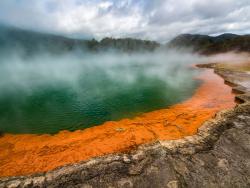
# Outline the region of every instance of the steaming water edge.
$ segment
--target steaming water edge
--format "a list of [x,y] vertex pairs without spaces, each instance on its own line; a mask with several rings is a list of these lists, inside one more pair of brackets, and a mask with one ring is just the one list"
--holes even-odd
[[106,121],[115,120],[135,116],[142,113],[163,108],[182,101],[190,97],[198,86],[199,82],[193,78],[198,71],[188,68],[188,64],[195,62],[198,58],[188,54],[182,54],[182,58],[177,54],[173,53],[135,54],[131,55],[113,53],[91,54],[86,53],[82,55],[70,54],[62,56],[52,56],[47,54],[39,55],[28,59],[22,58],[18,55],[13,55],[1,58],[0,79],[0,131],[11,133],[56,133],[61,130],[74,130],[81,129],[101,124]]

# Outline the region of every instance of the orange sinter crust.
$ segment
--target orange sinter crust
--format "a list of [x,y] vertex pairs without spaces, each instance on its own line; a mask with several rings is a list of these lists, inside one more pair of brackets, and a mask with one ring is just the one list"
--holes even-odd
[[115,121],[105,122],[104,124],[83,130],[79,130],[72,132],[66,131],[62,131],[55,135],[51,135],[45,134],[41,135],[25,134],[18,135],[10,134],[6,134],[0,137],[0,176],[11,176],[24,175],[51,170],[62,165],[82,161],[97,156],[113,153],[126,151],[140,144],[146,143],[157,140],[165,140],[178,139],[190,135],[194,135],[203,122],[214,116],[219,110],[230,108],[234,106],[234,97],[229,86],[225,85],[223,79],[213,73],[213,70],[205,70],[199,77],[203,82],[191,98],[179,104],[174,105],[168,108],[146,113],[132,119],[123,119],[119,121]]

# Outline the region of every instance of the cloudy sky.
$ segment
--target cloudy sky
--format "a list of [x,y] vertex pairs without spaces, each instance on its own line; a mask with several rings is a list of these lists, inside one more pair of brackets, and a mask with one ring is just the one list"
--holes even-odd
[[177,35],[183,33],[196,33],[213,35],[228,32],[241,34],[250,33],[250,0],[132,0],[38,0],[0,0],[0,23],[8,24],[23,28],[54,33],[77,37],[94,37],[98,39],[105,37],[133,37],[145,39],[156,40],[160,42],[165,42]]

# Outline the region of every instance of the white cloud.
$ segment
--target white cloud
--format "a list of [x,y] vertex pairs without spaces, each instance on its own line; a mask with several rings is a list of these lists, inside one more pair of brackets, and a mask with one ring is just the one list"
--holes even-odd
[[108,36],[117,37],[133,37],[156,40],[164,42],[181,33],[188,33],[215,34],[224,32],[245,33],[249,33],[250,17],[250,0],[192,0],[187,1],[179,0],[139,0],[135,1],[129,0],[122,0],[118,1],[112,0],[17,0],[0,0],[0,21],[20,27],[25,28],[70,35],[84,36],[100,38]]

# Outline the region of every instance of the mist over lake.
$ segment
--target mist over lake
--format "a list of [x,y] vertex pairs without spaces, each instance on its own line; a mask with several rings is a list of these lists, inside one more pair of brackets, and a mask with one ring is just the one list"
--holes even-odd
[[1,57],[0,72],[0,127],[1,132],[18,133],[55,133],[61,130],[72,130],[81,129],[104,123],[106,121],[115,120],[132,117],[141,113],[163,108],[184,100],[191,96],[194,90],[198,86],[198,81],[192,79],[196,71],[190,69],[188,66],[199,58],[189,54],[182,54],[182,58],[179,58],[179,54],[175,52],[163,53],[159,52],[151,53],[136,53],[132,54],[108,52],[102,53],[94,53],[86,52],[81,54],[74,52],[64,55],[51,55],[47,53],[37,54],[29,58],[24,58],[18,54],[6,55]]

